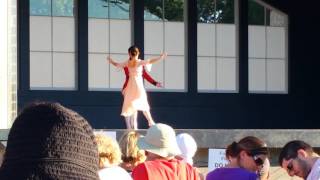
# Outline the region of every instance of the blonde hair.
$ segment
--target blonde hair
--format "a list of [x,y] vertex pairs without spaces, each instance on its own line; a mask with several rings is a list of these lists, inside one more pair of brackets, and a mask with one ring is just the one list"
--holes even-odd
[[129,163],[135,166],[140,163],[144,161],[145,161],[146,157],[143,150],[140,150],[137,145],[137,142],[140,135],[138,132],[134,131],[128,131],[128,132],[124,134],[121,138],[119,142],[122,152],[122,159],[124,163]]
[[108,161],[110,165],[117,165],[122,162],[121,159],[121,153],[120,148],[118,144],[115,140],[108,136],[101,134],[96,134],[95,137],[96,142],[98,147],[99,157],[99,166],[100,168],[104,168],[105,166],[104,162]]

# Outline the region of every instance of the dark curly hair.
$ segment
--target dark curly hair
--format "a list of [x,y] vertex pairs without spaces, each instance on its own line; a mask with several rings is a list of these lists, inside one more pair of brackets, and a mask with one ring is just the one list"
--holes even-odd
[[299,140],[295,140],[287,143],[282,149],[279,156],[278,161],[279,165],[281,166],[284,159],[287,160],[291,159],[292,158],[296,158],[298,155],[298,150],[301,149],[305,150],[308,154],[309,155],[311,156],[313,153],[314,152],[312,146],[307,143],[303,141]]

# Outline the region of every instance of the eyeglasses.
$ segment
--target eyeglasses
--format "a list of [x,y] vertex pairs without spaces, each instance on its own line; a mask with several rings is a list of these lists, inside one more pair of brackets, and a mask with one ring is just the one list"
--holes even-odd
[[257,166],[262,166],[263,165],[265,160],[264,160],[261,158],[255,155],[253,156],[252,157],[254,161]]

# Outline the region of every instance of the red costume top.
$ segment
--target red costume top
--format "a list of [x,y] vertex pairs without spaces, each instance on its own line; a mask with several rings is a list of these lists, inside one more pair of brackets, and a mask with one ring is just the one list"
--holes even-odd
[[[146,71],[144,67],[143,68],[142,73],[142,77],[147,80],[147,81],[155,86],[156,86],[158,82],[153,79]],[[122,90],[124,90],[126,88],[129,78],[129,72],[128,67],[124,67],[124,70],[126,78],[125,82],[124,82]]]

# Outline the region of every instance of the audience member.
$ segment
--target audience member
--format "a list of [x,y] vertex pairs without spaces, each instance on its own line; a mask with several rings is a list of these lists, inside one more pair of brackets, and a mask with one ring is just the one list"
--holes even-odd
[[130,180],[132,179],[128,173],[122,168],[118,166],[121,162],[121,153],[120,148],[117,142],[110,137],[107,136],[102,134],[97,134],[96,137],[96,141],[98,146],[99,158],[99,169],[100,167],[99,174],[100,180],[107,180],[111,178],[113,179],[124,180]]
[[[177,143],[179,148],[181,152],[181,154],[176,156],[176,158],[188,163],[192,166],[193,166],[193,158],[197,150],[197,145],[195,140],[190,134],[186,133],[182,133],[178,135],[177,134],[176,139]],[[194,167],[196,171],[197,171],[200,178],[202,180],[204,179],[204,175],[195,167]]]
[[122,154],[121,160],[122,158],[122,163],[119,165],[126,170],[131,173],[134,167],[135,167],[139,164],[145,161],[146,158],[144,150],[140,150],[137,145],[137,142],[140,135],[138,132],[134,131],[127,131],[120,139],[119,143]]
[[[237,165],[237,155],[235,154],[234,153],[231,148],[232,146],[229,145],[226,150],[226,159],[230,162],[225,166],[228,167],[236,167]],[[266,158],[262,167],[257,173],[259,175],[260,179],[261,180],[267,180],[269,177],[270,166],[270,162],[268,158]]]
[[177,136],[176,138],[178,146],[181,152],[182,153],[178,156],[182,158],[182,160],[190,164],[191,165],[193,165],[193,157],[195,154],[197,150],[197,146],[196,142],[192,136],[186,133],[182,133],[178,135]]
[[5,147],[1,141],[0,144],[0,168],[3,160],[3,158],[5,151]]
[[265,143],[261,140],[253,136],[249,136],[242,139],[238,142],[234,142],[227,147],[226,155],[230,162],[226,167],[216,169],[209,173],[206,178],[208,180],[222,179],[227,180],[235,180],[233,179],[242,180],[254,180],[258,179],[257,171],[261,169],[268,154],[268,150]]
[[92,129],[88,122],[81,116],[77,113],[57,103],[42,102],[38,102],[32,104],[24,109],[17,117],[13,124],[8,137],[6,152],[4,158],[3,163],[0,169],[0,180],[27,179],[60,179],[98,180],[98,152]]
[[233,152],[231,148],[233,147],[230,145],[226,148],[225,153],[225,155],[228,162],[230,162],[225,166],[228,167],[235,167],[237,164],[237,156],[236,152]]
[[303,141],[299,140],[295,140],[287,143],[282,149],[279,156],[279,163],[281,167],[285,169],[290,176],[298,176],[304,179],[311,180],[320,180],[320,159],[319,157],[314,155],[314,152],[312,146],[307,143]]
[[198,174],[194,168],[189,164],[175,158],[173,158],[181,153],[177,144],[175,132],[172,127],[164,124],[159,123],[151,126],[147,131],[146,136],[139,138],[138,143],[138,147],[146,151],[147,160],[134,168],[132,174],[134,180],[195,180],[199,180]]

